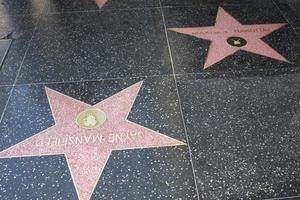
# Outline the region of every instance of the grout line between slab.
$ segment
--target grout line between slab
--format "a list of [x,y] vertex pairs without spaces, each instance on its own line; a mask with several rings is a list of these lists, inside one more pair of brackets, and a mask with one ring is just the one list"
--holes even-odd
[[[105,81],[114,80],[131,79],[146,78],[165,77],[174,76],[173,72],[172,74],[168,74],[148,75],[135,76],[113,77],[104,78],[88,79],[79,80],[59,81],[51,81],[37,82],[23,83],[15,84],[15,85],[16,86],[33,85],[44,85],[55,84],[76,83],[90,82],[97,81]],[[230,75],[237,73],[243,74],[244,73],[251,73],[251,72],[255,73],[274,72],[279,72],[277,71],[282,70],[291,69],[287,67],[281,67],[283,68],[273,69],[263,69],[247,70],[225,71],[220,71],[216,72],[212,71],[203,72],[195,73],[181,73],[175,74],[176,77],[183,76],[214,76],[213,78],[227,77],[231,77]],[[296,73],[300,70],[300,66],[298,67],[292,68],[294,69],[287,72],[291,73]],[[0,85],[0,87],[9,87],[15,86],[11,84],[3,84],[5,85]],[[275,74],[279,76],[282,75],[287,75],[286,71],[285,73],[281,74]],[[255,76],[260,77],[259,75],[251,75],[251,77]],[[249,77],[249,74],[245,74],[248,75],[245,77]],[[267,75],[262,75],[265,76],[269,76]]]
[[282,200],[289,199],[300,198],[300,195],[296,196],[282,197],[276,198],[264,199],[265,200]]
[[161,77],[165,77],[174,76],[171,74],[165,74],[161,75],[151,75],[137,76],[133,76],[115,77],[108,78],[90,79],[77,80],[71,81],[55,81],[45,82],[27,83],[23,83],[15,85],[17,86],[21,86],[28,85],[26,86],[37,85],[42,85],[59,84],[77,83],[92,82],[106,81],[115,80],[132,79],[137,79],[150,78]]
[[[170,8],[188,8],[207,7],[214,7],[219,5],[220,4],[210,3],[203,3],[195,5],[168,5],[162,6],[161,2],[159,2],[160,6],[149,6],[141,7],[123,8],[103,8],[86,10],[82,10],[64,11],[50,12],[52,11],[46,12],[45,13],[44,15],[60,14],[70,13],[85,13],[94,12],[111,11],[137,10],[151,9]],[[230,6],[238,6],[241,4],[228,3],[223,5]],[[248,5],[250,4],[246,4],[244,5]]]
[[183,114],[180,97],[178,89],[176,76],[175,72],[174,67],[169,41],[167,32],[166,23],[161,2],[161,0],[159,0],[160,5],[160,9],[162,17],[164,28],[166,39],[167,42],[170,59],[171,64],[172,68],[173,76],[175,84],[176,91],[178,100],[179,107],[184,130],[187,143],[188,150],[190,158],[190,160],[193,176],[195,187],[196,192],[197,196],[197,199],[200,200],[200,198],[198,188],[197,181],[195,173],[195,169],[194,167],[192,155],[193,155],[191,149],[189,139],[187,134],[187,130]]
[[196,5],[198,6],[193,5],[169,6],[152,6],[127,8],[104,8],[85,10],[81,10],[65,11],[50,12],[52,11],[45,12],[44,16],[45,15],[56,15],[63,14],[82,13],[90,13],[97,12],[116,11],[122,11],[141,10],[146,10],[166,8],[186,8],[201,7],[212,6],[216,6],[213,4],[202,4],[200,5]]
[[114,8],[108,8],[100,9],[84,10],[80,10],[68,11],[52,12],[48,12],[43,15],[57,15],[61,14],[84,13],[93,13],[98,12],[115,11],[120,11],[141,10],[149,10],[154,9],[152,10],[159,9],[160,9],[160,7],[154,6],[152,7],[144,7],[128,8],[118,8],[120,9]]

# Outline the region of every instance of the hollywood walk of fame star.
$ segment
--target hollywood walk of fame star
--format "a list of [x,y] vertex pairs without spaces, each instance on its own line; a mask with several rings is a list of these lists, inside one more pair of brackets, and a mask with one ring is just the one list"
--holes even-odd
[[53,155],[64,154],[66,158],[79,199],[84,200],[89,200],[105,166],[110,155],[113,150],[121,150],[143,148],[165,147],[170,146],[185,145],[185,143],[169,137],[134,123],[126,120],[128,115],[143,82],[139,82],[131,86],[100,102],[93,106],[67,96],[51,89],[45,88],[55,123],[53,126],[7,149],[0,152],[0,158],[25,157],[32,156]]
[[285,25],[285,23],[271,24],[263,24],[247,25],[243,25],[226,12],[223,8],[219,7],[216,19],[215,26],[205,27],[198,27],[176,28],[169,28],[169,30],[193,36],[199,38],[212,41],[211,42],[206,60],[203,68],[205,69],[220,61],[229,56],[240,50],[242,50],[272,58],[286,62],[290,62],[267,44],[260,39]]
[[102,8],[104,6],[107,1],[108,0],[95,0],[96,3],[99,8]]

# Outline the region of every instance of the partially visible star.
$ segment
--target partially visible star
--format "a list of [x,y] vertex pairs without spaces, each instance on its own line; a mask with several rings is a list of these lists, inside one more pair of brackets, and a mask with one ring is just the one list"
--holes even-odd
[[65,155],[78,196],[80,200],[89,200],[110,155],[113,150],[119,150],[149,148],[185,145],[185,143],[162,134],[127,120],[127,117],[142,85],[142,81],[131,86],[104,100],[94,105],[89,105],[46,87],[46,91],[55,123],[53,126],[7,149],[0,152],[0,158],[24,157],[50,155],[57,155],[61,154]]
[[[260,39],[287,24],[283,23],[267,24],[243,25],[236,20],[221,7],[219,7],[215,24],[215,26],[203,27],[174,28],[169,28],[169,30],[193,36],[199,38],[211,41],[208,53],[207,58],[204,65],[204,69],[210,67],[220,61],[240,50],[251,52],[256,54],[272,58],[285,62],[289,62],[288,60],[272,48],[267,44]],[[232,45],[230,44],[231,40],[236,43]],[[246,41],[245,44],[241,43],[241,40]]]
[[95,0],[96,3],[99,8],[102,8],[107,1],[108,0]]

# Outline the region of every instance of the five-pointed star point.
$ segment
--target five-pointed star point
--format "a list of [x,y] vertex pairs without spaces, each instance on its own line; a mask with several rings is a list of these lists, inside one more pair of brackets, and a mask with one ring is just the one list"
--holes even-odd
[[108,0],[95,0],[95,1],[99,8],[102,8],[107,1]]
[[[204,27],[173,28],[167,29],[169,30],[197,37],[203,39],[211,41],[206,61],[204,65],[204,69],[209,67],[218,62],[240,50],[242,50],[272,58],[286,62],[290,62],[267,44],[260,39],[285,25],[285,23],[269,24],[243,25],[226,12],[223,8],[219,7],[215,25],[216,26]],[[228,44],[227,39],[231,37],[239,37],[245,39],[247,42],[246,46],[238,47]]]
[[[49,102],[55,122],[55,125],[1,152],[0,153],[0,158],[5,158],[35,156],[64,154],[66,159],[80,200],[89,200],[110,155],[113,150],[119,150],[143,148],[165,147],[170,146],[185,145],[185,143],[159,133],[127,120],[128,115],[143,82],[139,82],[92,106],[48,88],[46,90]],[[85,129],[78,126],[75,121],[76,115],[88,109],[98,109],[104,111],[107,117],[106,121],[99,128],[93,129]]]

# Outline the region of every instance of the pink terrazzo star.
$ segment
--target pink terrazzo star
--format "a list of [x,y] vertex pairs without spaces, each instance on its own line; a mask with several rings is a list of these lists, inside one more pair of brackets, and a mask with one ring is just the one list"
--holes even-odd
[[[205,27],[174,28],[167,29],[169,30],[193,36],[207,40],[211,41],[206,61],[204,65],[204,69],[209,67],[218,62],[240,50],[242,50],[272,58],[286,62],[290,62],[267,44],[260,39],[285,25],[285,23],[273,24],[243,25],[241,24],[224,10],[223,8],[219,7],[217,16],[215,26]],[[243,46],[237,38],[236,42],[236,46],[230,45],[227,40],[232,37],[237,37],[247,42]]]
[[99,8],[102,8],[107,1],[108,0],[95,0],[96,3]]
[[[120,150],[142,148],[149,148],[185,145],[184,143],[129,121],[126,119],[129,113],[142,84],[142,81],[131,86],[93,106],[87,104],[48,88],[46,90],[53,115],[55,121],[55,125],[42,132],[35,135],[1,152],[0,153],[0,158],[22,157],[35,156],[64,154],[66,159],[80,200],[89,200],[110,155],[113,150]],[[75,121],[76,117],[81,113],[89,109],[95,109],[103,111],[106,115],[106,120],[99,128],[91,129],[80,128]]]

